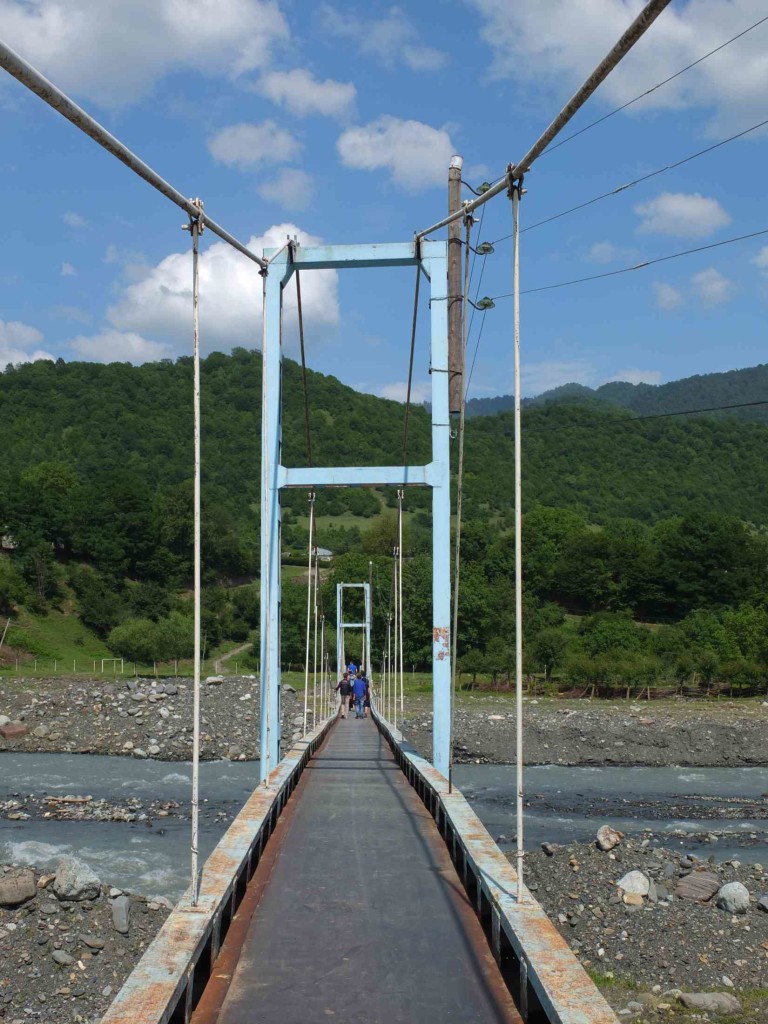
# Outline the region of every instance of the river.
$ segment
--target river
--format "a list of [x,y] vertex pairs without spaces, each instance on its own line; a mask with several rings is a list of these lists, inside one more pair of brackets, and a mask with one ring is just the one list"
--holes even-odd
[[[663,844],[702,856],[765,862],[768,857],[768,823],[765,819],[768,768],[642,768],[536,766],[526,769],[526,848],[536,848],[541,842],[562,843],[592,839],[598,827],[607,821],[629,835],[650,828]],[[73,854],[90,863],[106,882],[140,893],[178,898],[188,883],[189,821],[176,818],[157,818],[151,826],[145,823],[56,821],[33,818],[25,821],[0,820],[0,861],[53,867],[61,855]],[[0,801],[16,795],[89,795],[118,803],[130,796],[145,799],[187,801],[190,793],[189,765],[118,757],[67,754],[3,753],[0,757]],[[258,763],[220,761],[201,764],[201,857],[206,858],[258,779]],[[514,832],[514,768],[502,766],[460,765],[455,768],[455,780],[502,849],[512,847]],[[714,841],[702,844],[697,837],[715,832],[728,832]]]

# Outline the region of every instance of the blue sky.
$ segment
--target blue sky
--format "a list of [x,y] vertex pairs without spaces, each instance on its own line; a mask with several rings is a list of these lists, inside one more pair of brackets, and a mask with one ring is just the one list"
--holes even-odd
[[[453,152],[463,154],[466,180],[478,184],[518,159],[642,6],[633,0],[547,0],[513,5],[504,0],[440,0],[419,4],[234,0],[68,0],[65,10],[53,0],[0,0],[0,37],[61,86],[182,192],[205,199],[207,212],[244,241],[279,245],[288,232],[327,242],[404,241],[445,213],[447,164]],[[0,82],[0,177],[4,199],[0,278],[0,365],[42,357],[143,362],[191,351],[189,236],[180,230],[183,214],[8,76]],[[615,378],[654,382],[765,362],[768,235],[625,275],[525,297],[522,314],[525,391],[530,394],[573,380],[593,385]],[[766,139],[764,130],[523,236],[522,286],[529,288],[609,270],[768,227],[764,198]],[[768,22],[626,111],[540,159],[527,178],[522,210],[523,227],[689,154],[768,118]],[[406,377],[413,281],[411,270],[317,274],[303,285],[309,364],[363,390],[400,398]],[[759,0],[675,0],[572,124],[575,130],[673,73],[765,15]],[[255,267],[208,234],[202,238],[201,333],[205,352],[260,344],[260,281]],[[486,317],[470,394],[479,397],[511,391],[511,305],[501,299]],[[510,291],[510,246],[507,240],[474,266],[474,293],[483,267],[480,296]],[[510,203],[501,196],[488,205],[474,241],[496,239],[510,232]],[[416,365],[416,398],[427,397],[427,305],[422,306]],[[288,296],[286,350],[295,353],[294,307]],[[482,317],[476,316],[468,343],[472,355]]]

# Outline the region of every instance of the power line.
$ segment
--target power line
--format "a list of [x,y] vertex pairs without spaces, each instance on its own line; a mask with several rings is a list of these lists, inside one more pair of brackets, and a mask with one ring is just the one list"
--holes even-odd
[[[602,200],[616,195],[652,178],[690,162],[746,135],[768,125],[768,118],[755,125],[677,161],[664,166],[570,208],[536,222],[523,229],[521,233],[529,231],[547,224],[592,205]],[[490,244],[495,245],[510,238],[511,233],[495,240]]]
[[[524,290],[521,294],[529,294],[556,289],[582,283],[620,275],[681,257],[705,251],[768,234],[768,228],[754,232],[687,250],[652,259],[627,267],[581,278],[537,287]],[[492,297],[495,300],[511,297],[513,293],[506,293]]]
[[690,415],[700,413],[719,411],[768,405],[768,399],[755,401],[738,403],[702,408],[687,410],[681,410],[670,412],[644,415],[635,417],[637,419],[645,420],[670,417],[681,415]]
[[767,15],[739,33],[670,76],[621,105],[563,139],[553,146],[548,147],[542,155],[548,155],[567,143],[654,92],[725,48],[768,20]]

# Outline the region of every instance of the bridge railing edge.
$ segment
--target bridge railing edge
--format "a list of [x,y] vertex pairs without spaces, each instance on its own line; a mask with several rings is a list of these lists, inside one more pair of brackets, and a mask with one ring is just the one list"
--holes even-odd
[[274,828],[309,759],[325,738],[337,716],[333,714],[295,744],[269,775],[267,785],[259,785],[248,799],[202,868],[198,905],[192,907],[189,889],[168,917],[102,1018],[102,1024],[187,1024],[209,977],[223,940]]
[[492,838],[461,792],[454,785],[451,792],[444,776],[408,746],[401,732],[379,714],[374,706],[373,717],[405,775],[433,817],[446,844],[460,878],[482,924],[494,956],[522,1016],[530,1024],[618,1024],[618,1018],[532,893],[524,885],[521,903],[517,901],[517,873]]

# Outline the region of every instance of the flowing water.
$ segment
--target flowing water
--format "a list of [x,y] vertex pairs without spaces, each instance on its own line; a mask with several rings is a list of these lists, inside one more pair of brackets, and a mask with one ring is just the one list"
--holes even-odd
[[[630,835],[649,827],[664,844],[704,856],[765,862],[768,857],[768,822],[759,816],[768,787],[768,768],[642,768],[537,766],[526,769],[526,848],[534,848],[543,841],[558,843],[592,839],[598,827],[606,821]],[[29,819],[24,821],[0,820],[0,860],[54,868],[61,855],[73,854],[90,863],[106,882],[148,895],[180,896],[188,884],[189,820],[157,817],[153,823],[89,822]],[[150,800],[189,801],[190,765],[119,757],[64,754],[0,754],[0,801],[15,795],[88,795],[118,803],[130,796]],[[201,764],[201,793],[205,799],[201,814],[200,857],[206,858],[258,779],[258,763],[220,761]],[[514,833],[514,769],[506,766],[464,765],[455,768],[455,780],[501,847],[512,845]],[[704,846],[693,837],[717,831],[729,833]],[[216,819],[219,811],[227,812],[227,820]],[[724,806],[726,817],[717,816]]]

